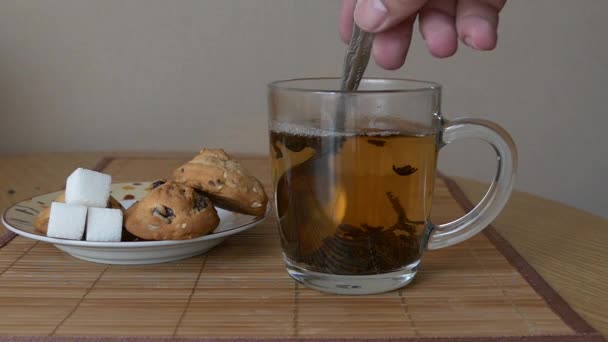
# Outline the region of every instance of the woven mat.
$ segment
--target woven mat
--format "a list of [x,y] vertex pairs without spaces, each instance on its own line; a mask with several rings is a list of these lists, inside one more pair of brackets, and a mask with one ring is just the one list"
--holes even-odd
[[[37,336],[72,337],[76,340],[100,340],[133,338],[139,340],[147,337],[246,340],[271,338],[292,339],[325,339],[360,338],[381,340],[432,341],[496,340],[505,341],[603,341],[602,337],[573,311],[492,227],[459,245],[426,253],[415,282],[403,289],[379,295],[363,296],[339,296],[320,293],[297,284],[285,272],[277,233],[276,220],[272,218],[256,228],[234,236],[207,254],[174,263],[142,266],[108,266],[77,260],[48,244],[40,243],[8,233],[0,237],[0,331],[1,339],[17,339],[17,335],[28,335],[27,340],[38,340]],[[170,171],[182,163],[184,159],[106,158],[96,168],[112,174],[115,182],[148,180],[169,175]],[[461,215],[472,206],[454,183],[445,177],[437,180],[433,211],[433,222],[445,222]],[[243,162],[260,177],[268,175],[267,160],[251,159]]]

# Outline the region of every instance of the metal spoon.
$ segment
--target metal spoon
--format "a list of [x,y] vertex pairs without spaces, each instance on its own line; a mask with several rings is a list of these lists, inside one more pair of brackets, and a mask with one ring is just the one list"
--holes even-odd
[[[283,216],[282,220],[296,220],[289,223],[285,221],[283,227],[293,227],[294,231],[281,231],[281,237],[284,241],[295,240],[301,240],[297,245],[297,255],[312,256],[316,250],[320,250],[324,245],[326,238],[333,236],[338,227],[334,223],[325,208],[320,204],[318,195],[310,185],[313,181],[309,178],[319,169],[331,169],[334,160],[328,157],[337,152],[341,145],[342,140],[337,136],[332,139],[328,139],[315,148],[315,155],[291,169],[280,177],[278,189],[289,189],[301,186],[297,191],[300,203],[305,203],[308,208],[305,214],[296,210],[291,214]],[[357,90],[369,60],[374,35],[362,31],[354,24],[350,43],[344,61],[344,65],[341,83],[341,90],[348,91]],[[348,93],[340,93],[335,115],[333,119],[333,130],[337,132],[343,132],[345,128],[345,118],[348,101]],[[339,196],[341,187],[330,174],[326,177],[320,176],[321,189],[330,189],[335,186],[335,196]],[[277,204],[289,199],[289,193],[277,193]],[[290,185],[280,186],[281,182],[286,182],[286,174]]]
[[[367,66],[370,58],[372,45],[374,38],[374,34],[363,31],[353,22],[353,30],[348,48],[345,56],[342,76],[341,81],[341,91],[350,91],[357,90]],[[345,127],[345,119],[347,110],[348,94],[342,94],[339,100],[334,122],[334,130],[339,131],[343,131]]]
[[370,57],[374,34],[362,31],[356,24],[353,24],[353,30],[350,43],[344,59],[344,64],[341,82],[341,90],[346,91],[351,91],[357,89],[362,78],[369,61]]

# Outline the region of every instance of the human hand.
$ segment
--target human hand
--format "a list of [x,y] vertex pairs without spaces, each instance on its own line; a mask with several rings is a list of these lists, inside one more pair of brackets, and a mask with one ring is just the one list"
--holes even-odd
[[372,50],[372,55],[379,66],[389,70],[397,69],[403,65],[410,45],[415,19],[419,16],[419,29],[428,49],[433,56],[441,58],[450,57],[456,52],[458,45],[458,38],[468,46],[477,50],[491,50],[495,48],[497,40],[497,29],[499,13],[507,0],[358,0],[343,0],[339,24],[341,39],[348,44],[352,31],[353,19],[362,30],[376,34]]

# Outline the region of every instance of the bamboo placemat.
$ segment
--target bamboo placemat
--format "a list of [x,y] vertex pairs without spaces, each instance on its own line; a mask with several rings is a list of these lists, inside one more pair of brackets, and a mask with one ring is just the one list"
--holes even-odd
[[[602,337],[573,311],[492,227],[459,245],[426,253],[416,280],[405,288],[385,294],[366,296],[334,296],[308,289],[292,281],[284,270],[275,218],[255,228],[234,236],[207,254],[174,263],[140,266],[111,266],[85,262],[73,258],[50,245],[7,234],[0,238],[0,335],[12,339],[25,334],[30,341],[38,336],[72,337],[76,340],[103,340],[100,336],[129,337],[145,337],[213,339],[218,338],[251,340],[269,338],[292,339],[339,339],[343,338],[396,339],[431,341],[491,340],[512,341],[603,341]],[[96,168],[113,175],[115,182],[142,181],[166,176],[185,159],[123,158],[105,158]],[[444,222],[462,215],[471,205],[455,184],[446,178],[438,179],[434,199],[433,216],[434,222]],[[243,162],[261,178],[269,190],[267,161],[260,159],[247,159]]]

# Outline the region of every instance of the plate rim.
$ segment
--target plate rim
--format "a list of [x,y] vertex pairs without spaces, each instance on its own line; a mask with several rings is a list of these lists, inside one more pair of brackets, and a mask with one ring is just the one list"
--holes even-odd
[[[80,240],[72,240],[49,237],[30,233],[13,226],[6,220],[7,213],[14,208],[22,203],[33,199],[37,197],[49,195],[63,190],[57,190],[31,197],[15,203],[4,210],[1,216],[2,224],[10,231],[16,234],[33,240],[62,245],[78,247],[120,248],[140,248],[166,246],[171,246],[196,243],[213,240],[226,237],[249,229],[265,221],[270,215],[272,211],[272,206],[268,205],[266,211],[263,216],[254,217],[253,216],[225,211],[235,214],[248,216],[252,217],[251,221],[228,229],[217,233],[213,233],[192,239],[180,240],[142,241],[108,242],[103,242]],[[121,182],[119,183],[114,183],[111,185],[129,184],[132,182]]]

